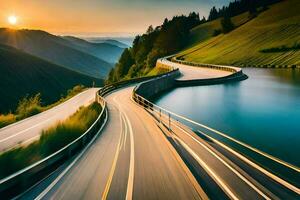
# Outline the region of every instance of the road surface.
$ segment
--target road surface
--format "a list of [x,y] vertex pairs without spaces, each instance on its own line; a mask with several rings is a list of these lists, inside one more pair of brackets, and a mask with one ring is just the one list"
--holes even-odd
[[[172,124],[172,134],[150,114],[146,110],[135,103],[131,98],[133,85],[113,92],[106,97],[108,109],[108,121],[101,134],[91,146],[82,154],[46,187],[42,188],[36,195],[36,199],[166,199],[205,199],[209,197],[215,199],[276,199],[281,196],[271,191],[269,186],[273,184],[272,180],[256,180],[252,177],[264,177],[255,168],[251,168],[251,174],[246,171],[250,168],[245,166],[241,161],[237,164],[232,161],[236,158],[229,154],[230,159],[219,153],[225,151],[210,141],[206,141],[184,126],[176,123]],[[221,76],[213,70],[199,78],[216,77]],[[183,77],[195,77],[194,70],[184,70]],[[29,191],[21,198],[32,197]],[[295,197],[288,192],[284,197]]]
[[130,98],[133,86],[113,93],[106,98],[107,102],[109,117],[107,124],[101,135],[91,147],[65,175],[57,179],[56,184],[50,186],[40,194],[39,199],[46,199],[50,198],[57,199],[126,199],[206,199],[206,196],[193,176],[175,150],[163,135],[156,122],[144,109],[136,105]]
[[85,91],[77,95],[63,103],[53,108],[23,120],[10,125],[1,129],[0,130],[0,151],[3,151],[12,148],[21,143],[28,143],[38,139],[43,129],[45,129],[59,121],[63,120],[67,118],[71,115],[76,112],[77,109],[81,106],[87,105],[91,103],[95,98],[95,93],[100,89],[94,88]]
[[182,76],[177,79],[180,80],[196,80],[203,79],[218,78],[230,75],[232,74],[232,72],[214,69],[201,67],[193,67],[182,64],[176,63],[167,60],[167,59],[163,59],[159,61],[166,65],[171,66],[174,68],[179,68],[182,75]]

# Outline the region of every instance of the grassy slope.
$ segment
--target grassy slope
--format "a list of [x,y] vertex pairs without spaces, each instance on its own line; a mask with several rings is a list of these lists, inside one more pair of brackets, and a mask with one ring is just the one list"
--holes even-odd
[[[259,50],[285,45],[288,46],[292,46],[300,40],[300,2],[297,0],[288,0],[271,6],[268,10],[262,13],[257,17],[236,29],[228,34],[210,38],[201,35],[204,39],[195,40],[198,44],[180,53],[179,56],[183,56],[184,59],[189,61],[219,64],[227,64],[240,66],[244,64],[249,64],[262,65],[266,64],[279,65],[300,65],[300,50],[274,53],[263,53]],[[211,22],[198,27],[197,34],[204,34],[206,30],[202,27],[213,27],[215,22]]]
[[81,84],[88,86],[91,86],[93,81],[99,84],[103,84],[103,81],[98,79],[92,78],[84,75],[64,68],[33,56],[11,47],[3,45],[0,45],[0,98],[1,96],[0,105],[0,113],[11,111],[14,111],[19,100],[27,94],[31,96],[41,92],[42,98],[42,102],[45,104],[50,104],[60,99],[62,94],[65,95],[68,89],[70,89],[76,85]]
[[18,49],[21,49],[28,53],[49,61],[56,64],[63,66],[72,70],[76,71],[95,77],[100,78],[104,78],[108,73],[112,67],[112,65],[92,55],[82,51],[78,50],[76,47],[72,46],[72,43],[62,38],[48,33],[43,31],[35,30],[17,30],[1,28],[0,31],[0,43],[12,46]]

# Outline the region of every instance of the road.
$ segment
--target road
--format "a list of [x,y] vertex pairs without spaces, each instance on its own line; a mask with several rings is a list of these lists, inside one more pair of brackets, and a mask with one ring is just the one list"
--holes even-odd
[[[130,86],[116,91],[106,96],[109,117],[106,125],[101,134],[90,147],[81,154],[49,184],[36,193],[35,199],[158,199],[206,199],[210,198],[215,199],[278,199],[282,197],[277,192],[273,193],[271,185],[275,183],[270,180],[257,180],[253,177],[264,177],[256,169],[251,167],[251,173],[248,173],[249,167],[245,167],[243,162],[237,160],[237,164],[233,162],[236,158],[232,155],[223,156],[220,152],[230,154],[214,143],[201,138],[185,126],[172,122],[172,129],[171,133],[148,112],[131,99],[134,86]],[[183,69],[183,77],[194,77],[194,67],[192,71]],[[286,193],[283,197],[298,197],[294,194]],[[219,72],[215,74],[213,70],[209,76],[214,77],[220,76]],[[29,192],[21,198],[33,197]],[[208,78],[206,74],[199,78]]]
[[218,78],[230,75],[233,73],[231,72],[225,71],[208,68],[200,67],[193,67],[177,63],[172,62],[167,60],[168,59],[162,59],[161,62],[166,65],[171,66],[175,68],[179,68],[182,75],[182,76],[177,79],[180,80],[196,80],[203,79]]
[[113,93],[107,97],[109,118],[107,125],[97,140],[83,156],[77,161],[76,165],[65,172],[65,175],[57,179],[55,184],[50,186],[42,192],[38,199],[49,199],[47,198],[59,199],[132,199],[206,199],[206,195],[173,147],[163,135],[156,122],[144,109],[136,105],[130,98],[133,86]]
[[81,106],[87,105],[92,102],[95,98],[95,93],[100,89],[94,88],[85,91],[77,95],[63,103],[53,108],[23,120],[10,125],[1,129],[0,130],[0,151],[3,151],[12,148],[21,143],[28,143],[38,139],[43,129],[45,129],[50,126],[61,120],[68,118],[71,114],[75,113],[77,109]]

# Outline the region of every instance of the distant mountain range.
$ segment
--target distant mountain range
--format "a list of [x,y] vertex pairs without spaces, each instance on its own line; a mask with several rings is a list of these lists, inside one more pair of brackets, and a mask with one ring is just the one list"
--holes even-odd
[[85,37],[87,38],[82,38],[90,42],[95,43],[108,43],[116,45],[120,47],[125,48],[131,47],[134,39],[134,37]]
[[23,51],[14,48],[10,46],[0,45],[0,95],[1,99],[0,108],[0,113],[6,113],[4,112],[14,111],[19,100],[27,95],[27,94],[31,96],[41,92],[43,104],[50,104],[60,99],[61,95],[66,94],[67,90],[79,84],[82,84],[86,86],[92,86],[94,81],[97,85],[103,85],[103,80],[96,79],[68,69],[64,67],[54,64],[34,56],[28,54]]
[[16,30],[1,28],[0,31],[0,43],[8,45],[24,51],[32,55],[39,57],[48,61],[75,71],[97,78],[105,78],[110,70],[117,61],[123,50],[121,47],[107,43],[96,44],[74,37],[64,37],[56,36],[46,32],[38,30]]
[[71,42],[69,43],[70,47],[75,48],[80,51],[82,51],[88,54],[90,54],[100,59],[115,65],[123,51],[126,46],[126,45],[120,42],[113,40],[106,41],[102,43],[96,43],[88,42],[88,41],[71,36],[66,36],[62,38]]

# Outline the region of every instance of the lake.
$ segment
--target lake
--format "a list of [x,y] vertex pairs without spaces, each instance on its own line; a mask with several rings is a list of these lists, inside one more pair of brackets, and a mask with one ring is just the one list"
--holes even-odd
[[269,69],[247,68],[242,70],[250,77],[247,80],[239,82],[207,86],[200,86],[176,88],[169,92],[164,94],[155,100],[155,103],[162,107],[223,132],[232,137],[297,166],[300,166],[300,69]]

